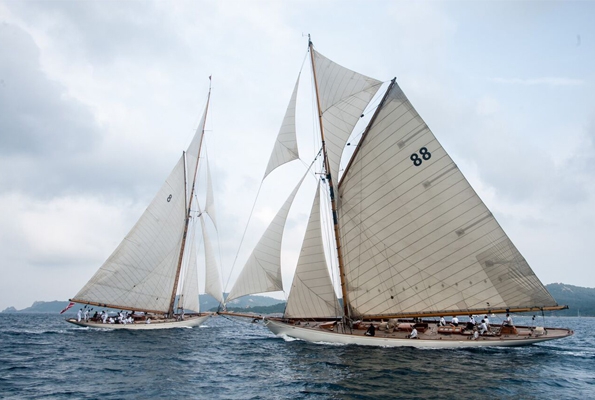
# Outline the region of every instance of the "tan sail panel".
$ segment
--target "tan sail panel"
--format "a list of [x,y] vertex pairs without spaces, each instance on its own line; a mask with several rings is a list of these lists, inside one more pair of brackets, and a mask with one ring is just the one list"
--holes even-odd
[[338,190],[342,199],[339,214],[350,306],[355,315],[381,315],[495,308],[511,308],[555,306],[555,302],[481,200],[409,102],[396,83],[362,141]]
[[164,184],[135,225],[112,254],[89,281],[74,297],[85,302],[106,303],[125,309],[154,310],[167,311],[174,282],[185,220],[185,202],[184,169],[182,156]]

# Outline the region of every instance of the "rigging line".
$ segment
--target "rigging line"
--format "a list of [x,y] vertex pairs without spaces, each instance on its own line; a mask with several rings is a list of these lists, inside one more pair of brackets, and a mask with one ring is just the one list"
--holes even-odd
[[251,211],[249,215],[247,223],[246,223],[244,231],[237,250],[231,270],[224,287],[225,287],[224,291],[228,289],[229,282],[233,273],[239,254],[241,248],[246,235],[249,224],[252,218],[255,207],[261,190],[264,182],[264,180],[261,180]]
[[[338,269],[335,264],[336,256],[332,250],[333,248],[333,240],[332,233],[330,229],[328,229],[331,224],[332,218],[330,211],[330,206],[328,196],[320,197],[324,198],[324,203],[321,202],[325,224],[324,235],[326,236],[325,241],[326,245],[324,250],[326,258],[329,263],[330,271],[328,271],[333,285],[333,289],[338,300],[339,296],[337,294],[336,289],[338,282],[336,274]],[[327,186],[325,185],[323,190],[327,190]],[[339,312],[339,309],[334,310]],[[338,301],[336,306],[338,308]]]
[[[254,202],[247,222],[245,226],[245,229],[243,233],[242,238],[238,246],[238,249],[235,256],[230,273],[225,284],[225,289],[227,290],[230,280],[236,265],[240,250],[246,235],[249,224],[252,218],[253,214],[264,180],[262,179],[259,188],[257,192],[256,197]],[[298,74],[298,78],[302,72],[309,53],[309,47],[308,50],[305,54]],[[304,164],[306,164],[299,158]]]

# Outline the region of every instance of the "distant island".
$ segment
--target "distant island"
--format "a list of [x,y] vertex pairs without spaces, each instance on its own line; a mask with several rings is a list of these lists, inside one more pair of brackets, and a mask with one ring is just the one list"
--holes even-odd
[[[595,317],[595,288],[588,288],[560,283],[546,284],[547,289],[560,305],[568,305],[570,309],[546,313],[547,315],[564,316],[574,316]],[[227,306],[227,311],[240,312],[249,312],[257,314],[272,314],[283,313],[285,308],[285,302],[271,297],[250,295],[231,301]],[[2,311],[2,313],[58,313],[68,305],[69,301],[35,301],[32,306],[18,311],[15,307],[9,307]],[[217,311],[219,305],[217,301],[212,297],[208,295],[200,295],[200,302],[201,310]],[[78,307],[74,307],[66,313],[76,313]]]
[[[283,313],[285,306],[285,302],[281,300],[265,296],[256,296],[250,295],[231,301],[227,306],[228,311],[245,312],[250,312],[258,314]],[[19,310],[14,307],[9,307],[2,311],[2,313],[58,313],[68,305],[69,301],[57,301],[35,301],[32,306]],[[217,311],[219,306],[218,302],[211,295],[200,295],[199,298],[201,310],[206,311]],[[81,306],[75,306],[64,314],[75,314]]]

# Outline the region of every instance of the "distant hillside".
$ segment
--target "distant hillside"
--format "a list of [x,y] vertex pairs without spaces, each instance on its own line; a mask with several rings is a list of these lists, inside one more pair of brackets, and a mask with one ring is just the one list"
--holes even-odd
[[[548,313],[548,315],[565,316],[588,316],[595,317],[595,288],[587,288],[559,283],[545,285],[548,290],[560,305],[568,305],[570,309]],[[243,312],[252,312],[259,314],[282,313],[285,307],[285,303],[277,299],[265,296],[256,296],[250,295],[231,301],[227,306],[228,311]],[[17,310],[13,307],[9,307],[1,313],[58,313],[68,305],[69,301],[49,301],[51,302],[35,301],[32,306],[21,310]],[[217,311],[219,305],[217,301],[209,295],[200,295],[200,302],[201,310]],[[78,305],[66,312],[71,314],[76,313]]]
[[[2,311],[2,313],[58,313],[68,305],[69,301],[51,301],[47,302],[41,301],[35,301],[32,306],[21,310],[18,310],[13,307],[9,307]],[[260,296],[254,296],[250,295],[231,301],[228,305],[228,309],[231,307],[238,310],[246,311],[248,308],[273,306],[281,301],[270,297]],[[219,305],[218,301],[209,295],[200,295],[200,302],[201,310],[212,310],[216,311]],[[73,314],[77,312],[80,307],[78,304],[64,314]],[[253,311],[258,313],[262,313],[265,311]],[[94,307],[98,310],[104,308]]]
[[284,301],[280,303],[274,304],[270,306],[256,306],[247,308],[245,307],[227,307],[227,311],[234,312],[246,312],[258,314],[280,314],[284,313],[285,308],[286,304]]
[[546,287],[550,293],[560,305],[569,305],[569,310],[556,311],[553,315],[560,316],[576,316],[580,314],[580,316],[595,316],[595,288],[587,288],[564,284],[562,283],[547,284]]

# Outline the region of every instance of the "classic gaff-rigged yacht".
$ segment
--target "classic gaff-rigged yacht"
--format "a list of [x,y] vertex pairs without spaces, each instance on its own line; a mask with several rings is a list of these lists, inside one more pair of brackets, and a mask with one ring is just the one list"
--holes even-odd
[[218,268],[208,235],[206,214],[215,226],[213,193],[207,157],[200,157],[201,166],[206,164],[206,197],[204,210],[193,208],[199,163],[210,96],[210,88],[206,106],[195,134],[186,152],[181,157],[157,194],[135,225],[112,254],[83,288],[69,301],[98,307],[130,311],[134,322],[105,324],[101,319],[88,320],[73,318],[66,321],[80,326],[116,329],[161,329],[199,326],[213,313],[200,313],[195,231],[197,223],[201,224],[206,264],[205,290],[222,304],[223,298]]
[[[496,313],[538,312],[568,308],[557,304],[406,97],[394,78],[387,84],[342,67],[317,52],[309,41],[309,49],[318,116],[322,159],[319,182],[283,318],[265,318],[265,325],[277,335],[315,342],[354,344],[376,346],[451,347],[518,346],[571,336],[573,332],[567,329],[506,325],[492,327],[479,335],[473,326],[440,326],[437,316],[489,315]],[[289,209],[302,182],[302,178],[257,244],[226,301],[248,294],[283,290],[280,267],[281,240]],[[296,85],[265,175],[281,165],[298,158],[295,123]],[[356,124],[373,98],[380,99],[338,183],[336,181],[344,148]],[[331,208],[332,217],[327,219],[336,255],[325,258],[320,212],[322,205]],[[343,302],[338,303],[326,258],[336,260]],[[365,335],[372,323],[376,329],[373,336]],[[326,204],[321,202],[321,196],[328,197]]]

